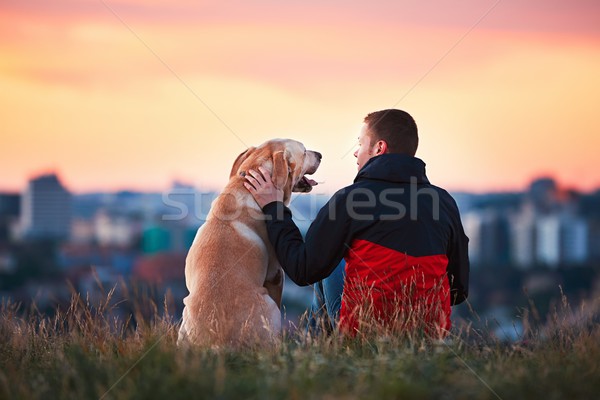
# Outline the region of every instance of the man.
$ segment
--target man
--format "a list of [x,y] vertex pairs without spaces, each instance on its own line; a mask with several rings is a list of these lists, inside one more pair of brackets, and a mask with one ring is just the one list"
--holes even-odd
[[450,329],[450,306],[463,302],[468,296],[469,261],[467,252],[468,240],[464,232],[456,203],[446,191],[429,183],[425,173],[425,163],[415,156],[418,144],[417,126],[409,114],[400,110],[391,109],[371,113],[364,119],[355,156],[357,160],[358,172],[353,184],[338,191],[320,211],[308,230],[304,241],[289,212],[282,202],[283,193],[274,187],[266,170],[248,172],[246,186],[265,213],[269,236],[281,265],[292,280],[299,285],[309,285],[328,277],[344,257],[346,263],[341,306],[339,313],[339,329],[352,335],[372,329],[404,333],[418,330],[436,338],[444,337]]

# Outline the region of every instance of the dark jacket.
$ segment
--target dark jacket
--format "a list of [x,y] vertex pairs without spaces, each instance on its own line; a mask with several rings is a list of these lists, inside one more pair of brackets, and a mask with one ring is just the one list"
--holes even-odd
[[[444,190],[429,183],[425,173],[425,163],[417,158],[401,154],[384,154],[370,159],[357,175],[353,184],[338,191],[320,211],[308,230],[305,240],[292,220],[291,212],[282,203],[274,202],[265,206],[263,210],[267,217],[268,232],[280,263],[290,278],[299,285],[312,284],[328,276],[341,260],[345,257],[347,277],[373,275],[369,282],[388,287],[390,280],[382,275],[383,270],[401,272],[419,265],[432,281],[435,274],[448,276],[445,285],[449,286],[449,305],[459,304],[468,297],[469,262],[467,250],[468,240],[462,226],[458,209],[454,199]],[[347,282],[343,291],[346,296]]]

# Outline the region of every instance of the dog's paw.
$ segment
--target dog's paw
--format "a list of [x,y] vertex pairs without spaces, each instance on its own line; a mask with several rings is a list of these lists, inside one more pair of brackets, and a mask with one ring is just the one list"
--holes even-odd
[[284,278],[284,273],[282,268],[279,268],[276,273],[272,278],[268,279],[265,281],[265,285],[274,286],[278,286],[282,285]]

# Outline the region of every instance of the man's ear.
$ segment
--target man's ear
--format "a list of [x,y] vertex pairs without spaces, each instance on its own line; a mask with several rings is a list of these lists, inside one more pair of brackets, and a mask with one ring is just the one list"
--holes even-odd
[[289,177],[289,166],[287,158],[287,155],[285,151],[278,151],[273,154],[273,165],[272,180],[274,184],[278,189],[283,190],[286,184]]
[[385,154],[387,152],[388,148],[387,142],[383,140],[379,140],[376,144],[376,148],[375,150],[377,155]]
[[237,157],[234,163],[230,174],[230,178],[237,174],[238,170],[239,169],[241,165],[256,148],[254,147],[249,147]]

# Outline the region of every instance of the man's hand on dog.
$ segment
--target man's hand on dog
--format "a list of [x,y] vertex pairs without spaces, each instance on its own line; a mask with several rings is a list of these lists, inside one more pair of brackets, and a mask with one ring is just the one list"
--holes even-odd
[[248,182],[244,182],[244,186],[247,188],[261,208],[272,202],[277,201],[283,202],[284,194],[283,190],[277,188],[273,183],[269,172],[262,167],[259,167],[259,172],[253,170],[249,170],[245,177]]

